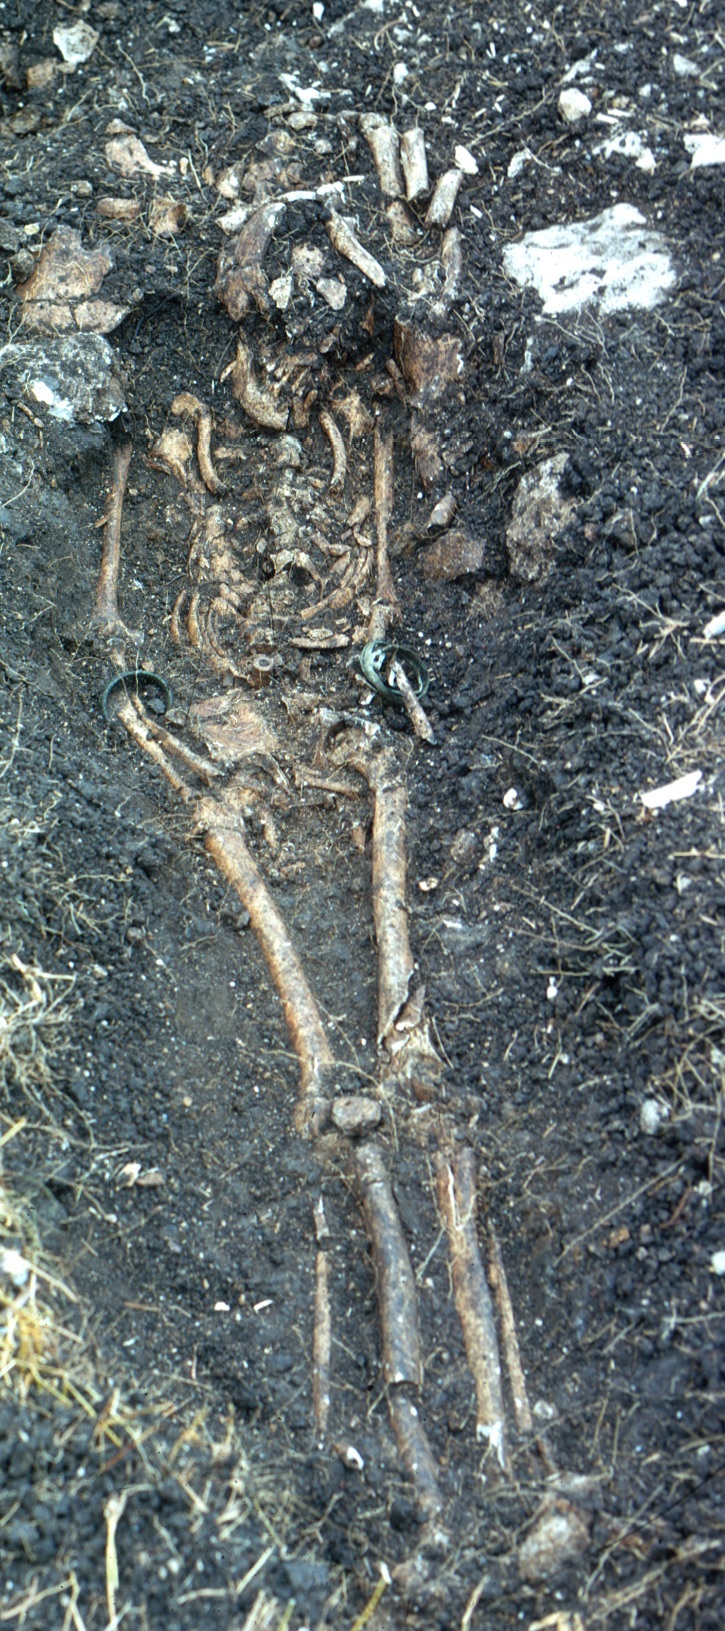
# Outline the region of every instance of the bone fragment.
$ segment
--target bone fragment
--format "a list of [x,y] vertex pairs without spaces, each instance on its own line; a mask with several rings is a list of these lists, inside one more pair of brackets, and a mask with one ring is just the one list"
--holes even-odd
[[123,504],[132,452],[132,444],[130,440],[117,446],[114,455],[111,486],[106,517],[105,534],[102,556],[94,602],[93,623],[108,634],[128,632],[119,615],[117,599],[121,544],[121,528]]
[[130,699],[125,699],[114,712],[114,717],[120,719],[128,733],[149,757],[159,766],[166,778],[185,802],[190,802],[195,796],[193,790],[178,774],[160,743],[155,740],[148,722],[138,713]]
[[187,591],[185,587],[179,594],[172,609],[169,626],[171,637],[176,645],[180,647],[182,643],[180,621],[181,613],[186,600]]
[[493,1229],[489,1227],[489,1258],[488,1263],[489,1279],[493,1292],[499,1317],[504,1355],[513,1397],[514,1414],[517,1428],[520,1433],[529,1433],[534,1428],[523,1371],[510,1294],[499,1244]]
[[415,1403],[398,1389],[390,1397],[389,1406],[392,1423],[401,1457],[415,1490],[420,1509],[426,1517],[432,1517],[439,1513],[444,1503],[438,1483],[436,1462]]
[[327,234],[334,248],[347,259],[375,286],[379,288],[385,287],[386,277],[384,270],[376,259],[366,251],[345,219],[332,209],[326,225]]
[[236,360],[223,374],[222,379],[230,373],[233,394],[244,410],[255,423],[267,429],[281,431],[287,427],[288,410],[280,404],[274,392],[264,387],[255,379],[250,348],[243,339],[238,337]]
[[376,1279],[380,1320],[384,1379],[391,1387],[407,1384],[419,1389],[422,1378],[415,1281],[401,1224],[390,1181],[379,1145],[371,1140],[356,1151],[355,1163],[361,1189],[364,1215],[371,1242]]
[[143,723],[157,741],[169,752],[173,754],[207,786],[219,773],[218,768],[207,760],[198,755],[170,732],[161,724],[142,713]]
[[161,435],[152,446],[147,461],[154,468],[160,468],[171,473],[182,486],[188,487],[188,468],[193,452],[193,446],[184,429],[167,425]]
[[435,505],[426,524],[426,532],[445,530],[449,526],[456,512],[457,504],[454,494],[449,490]]
[[237,825],[231,822],[222,805],[205,799],[199,813],[205,825],[205,847],[236,892],[250,916],[251,923],[282,1003],[293,1046],[300,1064],[300,1098],[295,1115],[296,1130],[308,1136],[319,1131],[328,1107],[317,1092],[324,1068],[334,1063],[318,1007],[285,923],[258,869]]
[[224,485],[216,474],[211,457],[211,437],[212,419],[210,410],[204,406],[200,400],[188,392],[181,392],[171,404],[171,412],[176,418],[187,414],[195,421],[197,429],[197,457],[202,478],[208,490],[215,496],[224,491]]
[[409,941],[406,903],[406,870],[405,817],[407,794],[404,778],[392,750],[388,749],[375,758],[364,752],[349,760],[367,780],[374,797],[372,848],[372,905],[378,957],[378,1042],[381,1047],[389,1042],[396,1021],[407,1005],[414,965]]
[[476,1178],[474,1154],[469,1148],[459,1151],[453,1170],[446,1158],[440,1157],[437,1164],[437,1192],[440,1209],[449,1243],[454,1298],[461,1325],[468,1364],[474,1379],[477,1405],[477,1437],[488,1442],[503,1469],[506,1464],[501,1369],[493,1306],[480,1255],[476,1230]]
[[372,1132],[380,1123],[382,1114],[380,1102],[363,1094],[344,1094],[333,1102],[331,1115],[334,1126],[341,1132],[350,1137]]
[[422,705],[416,696],[402,665],[398,660],[392,664],[391,673],[391,681],[398,689],[416,735],[431,745],[436,746],[436,739],[433,729]]
[[328,410],[323,410],[319,417],[320,426],[330,442],[333,455],[333,473],[329,484],[331,491],[344,488],[347,470],[347,458],[344,444],[341,434],[333,416]]
[[400,153],[408,203],[412,203],[429,192],[429,182],[424,133],[418,126],[403,133],[400,145]]
[[217,275],[214,290],[234,321],[241,322],[253,301],[264,315],[267,310],[267,279],[261,267],[274,230],[286,207],[282,200],[264,202],[249,215],[232,247],[224,246],[219,257]]
[[391,431],[385,435],[381,434],[380,427],[376,425],[374,443],[374,490],[377,548],[377,599],[387,604],[392,610],[397,610],[398,604],[392,577],[388,552],[388,531],[393,505],[393,436]]
[[425,225],[441,228],[448,225],[463,178],[463,172],[456,168],[445,172],[436,183],[425,219]]
[[371,150],[383,194],[393,198],[402,196],[404,190],[399,157],[400,144],[398,134],[392,125],[381,115],[372,113],[360,115],[359,127]]
[[327,1251],[319,1249],[316,1255],[316,1269],[313,1340],[313,1406],[315,1418],[320,1435],[324,1435],[328,1421],[330,1401],[331,1316],[329,1294],[329,1259]]
[[452,227],[446,231],[441,242],[440,261],[444,276],[444,286],[439,300],[434,304],[433,311],[436,316],[444,316],[452,303],[459,295],[462,272],[462,237],[458,227]]

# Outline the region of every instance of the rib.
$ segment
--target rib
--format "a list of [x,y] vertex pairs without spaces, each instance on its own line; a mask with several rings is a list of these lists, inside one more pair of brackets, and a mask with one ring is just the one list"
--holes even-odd
[[332,414],[327,410],[323,410],[319,416],[320,426],[330,442],[333,455],[333,471],[329,486],[331,491],[344,488],[347,470],[347,457],[342,436]]
[[231,374],[233,395],[251,419],[263,428],[280,431],[285,429],[288,421],[288,409],[280,405],[276,395],[255,381],[250,348],[240,336],[237,343],[236,360],[222,373],[222,380]]
[[463,1149],[457,1155],[453,1169],[442,1155],[437,1160],[437,1195],[449,1245],[454,1298],[462,1329],[467,1360],[474,1380],[477,1406],[477,1438],[488,1441],[502,1468],[506,1465],[501,1367],[492,1301],[480,1256],[475,1224],[476,1208],[475,1160],[471,1149]]
[[117,633],[126,634],[127,630],[119,615],[117,598],[121,545],[121,528],[123,505],[132,453],[132,442],[128,440],[117,446],[114,455],[111,486],[106,517],[104,545],[94,601],[93,622],[108,634]]
[[197,457],[201,475],[207,489],[216,496],[224,492],[225,488],[214,468],[211,455],[211,438],[212,418],[210,410],[197,398],[188,392],[181,392],[171,404],[171,413],[177,417],[187,414],[195,421],[197,432]]

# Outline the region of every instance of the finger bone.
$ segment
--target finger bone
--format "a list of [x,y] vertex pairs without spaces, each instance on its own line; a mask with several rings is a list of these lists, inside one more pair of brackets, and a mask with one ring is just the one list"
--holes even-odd
[[327,234],[334,248],[347,259],[375,286],[379,288],[385,287],[386,277],[384,270],[376,259],[366,251],[350,226],[336,211],[331,210],[326,226]]
[[463,172],[459,169],[453,169],[444,173],[436,183],[425,219],[426,226],[444,227],[448,225],[463,178]]
[[399,154],[400,143],[397,131],[386,119],[379,115],[371,113],[362,115],[359,120],[359,126],[371,150],[382,192],[389,197],[400,197],[403,192],[403,178],[401,173]]
[[424,134],[418,126],[403,133],[400,145],[400,154],[406,189],[407,202],[414,202],[429,191],[429,182]]

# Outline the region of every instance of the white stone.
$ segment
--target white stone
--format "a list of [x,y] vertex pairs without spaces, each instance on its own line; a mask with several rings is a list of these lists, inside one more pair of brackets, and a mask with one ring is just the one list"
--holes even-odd
[[697,63],[678,52],[674,52],[672,59],[672,64],[675,74],[679,77],[699,77],[700,70]]
[[394,65],[393,72],[393,81],[396,86],[400,86],[408,76],[409,72],[407,65],[403,62],[398,62]]
[[712,1272],[719,1276],[725,1276],[725,1250],[718,1250],[712,1254],[710,1265]]
[[20,1289],[27,1283],[31,1270],[31,1265],[16,1249],[8,1248],[0,1251],[0,1272],[7,1276],[15,1287]]
[[575,223],[558,225],[531,233],[502,251],[505,270],[519,285],[531,285],[540,293],[546,313],[574,311],[587,304],[596,305],[601,315],[634,306],[649,309],[658,303],[677,281],[664,238],[647,226],[645,218],[633,205],[618,204],[597,216]]
[[705,626],[703,630],[703,636],[707,639],[717,638],[721,635],[725,634],[725,610],[714,616]]
[[569,87],[561,91],[558,102],[558,109],[561,116],[567,123],[572,124],[578,123],[590,114],[592,106],[590,99],[586,94],[575,87]]
[[325,7],[321,0],[315,0],[312,6],[312,14],[315,21],[321,21],[324,15]]
[[74,67],[88,60],[92,54],[99,37],[99,33],[85,23],[81,21],[71,26],[61,25],[53,30],[53,40],[63,59],[69,66]]
[[640,794],[641,802],[645,808],[654,811],[662,809],[670,804],[693,796],[702,779],[702,770],[696,770],[672,782]]
[[531,151],[527,147],[515,152],[509,163],[507,171],[507,177],[511,180],[515,179],[533,158]]
[[457,145],[454,151],[454,161],[457,167],[465,173],[469,175],[474,175],[478,174],[478,164],[474,156],[465,146]]
[[701,167],[725,164],[725,136],[710,132],[697,132],[684,135],[684,146],[691,155],[691,170]]
[[650,1098],[643,1101],[640,1110],[640,1129],[647,1136],[653,1136],[657,1134],[662,1126],[669,1120],[669,1110],[656,1099]]
[[512,787],[503,796],[503,804],[506,809],[517,809],[521,808],[521,803],[520,796],[517,789]]

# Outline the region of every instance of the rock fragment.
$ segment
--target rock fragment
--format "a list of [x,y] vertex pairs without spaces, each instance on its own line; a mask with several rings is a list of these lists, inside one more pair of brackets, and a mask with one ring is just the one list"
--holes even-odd
[[532,1584],[543,1581],[580,1556],[589,1546],[589,1528],[582,1515],[570,1502],[560,1498],[549,1501],[519,1549],[518,1557],[519,1567],[523,1579]]
[[86,23],[80,21],[72,25],[60,25],[53,30],[53,40],[65,63],[74,67],[88,60],[92,54],[99,39],[99,33]]
[[570,85],[561,91],[558,101],[558,110],[561,117],[566,123],[574,125],[579,123],[591,113],[592,104],[587,94]]
[[482,540],[474,538],[464,529],[457,529],[447,533],[422,551],[419,557],[423,574],[427,581],[451,581],[482,569],[484,545]]
[[0,349],[0,379],[7,395],[24,396],[35,404],[46,408],[51,418],[70,423],[88,424],[115,419],[125,408],[123,393],[113,370],[114,355],[107,341],[97,334],[90,333],[40,341],[10,344]]
[[569,520],[575,508],[574,500],[560,493],[559,480],[567,461],[567,453],[561,453],[543,462],[522,477],[513,502],[512,518],[506,533],[506,542],[512,574],[523,581],[531,583],[543,580],[551,569],[556,537]]

